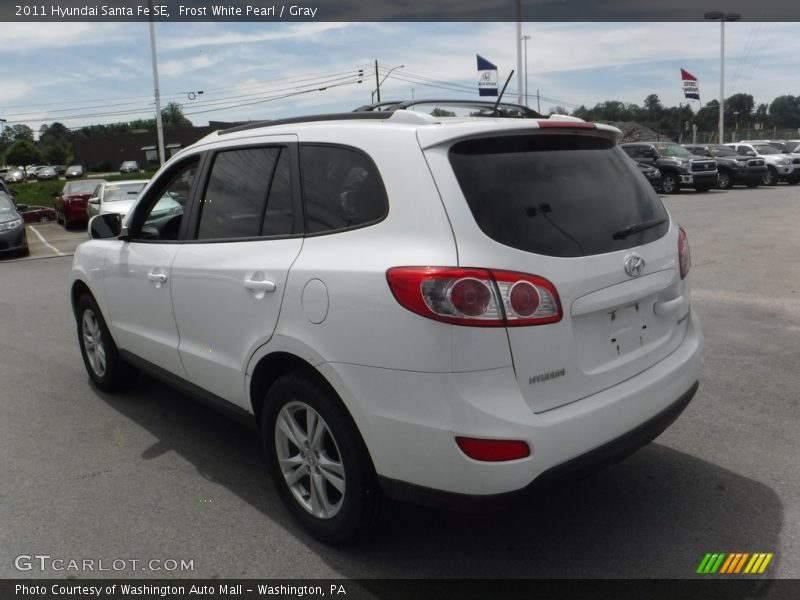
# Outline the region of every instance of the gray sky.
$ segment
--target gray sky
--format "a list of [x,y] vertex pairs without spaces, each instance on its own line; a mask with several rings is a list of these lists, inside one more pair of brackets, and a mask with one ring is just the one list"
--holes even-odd
[[[516,66],[515,23],[157,23],[156,25],[162,102],[178,101],[195,125],[214,120],[266,119],[349,109],[369,102],[375,86],[374,60],[378,58],[382,72],[399,65],[381,87],[383,99],[477,97],[476,53],[498,65],[501,83]],[[0,91],[0,117],[11,123],[22,122],[37,130],[42,123],[61,122],[70,127],[152,117],[153,87],[147,23],[66,23],[6,24],[3,35],[4,79]],[[667,107],[683,101],[679,68],[687,69],[699,79],[702,103],[719,96],[719,23],[523,23],[522,32],[532,37],[528,44],[528,86],[531,106],[536,108],[536,89],[540,90],[543,112],[558,104],[570,108],[613,99],[641,104],[647,95],[656,92]],[[782,94],[799,95],[797,69],[799,23],[727,23],[726,28],[726,94],[751,93],[759,104]],[[516,80],[512,80],[505,98],[516,101]],[[362,83],[356,83],[358,69],[366,70]],[[205,91],[190,101],[189,91]]]

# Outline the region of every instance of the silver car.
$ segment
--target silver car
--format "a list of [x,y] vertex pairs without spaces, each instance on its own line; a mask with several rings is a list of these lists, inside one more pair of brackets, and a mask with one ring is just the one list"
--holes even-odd
[[92,217],[102,213],[119,213],[124,217],[127,213],[149,180],[143,179],[141,180],[131,180],[115,182],[103,182],[98,185],[88,203],[88,218]]
[[23,169],[11,169],[5,176],[5,181],[8,183],[24,182],[26,179],[26,175]]

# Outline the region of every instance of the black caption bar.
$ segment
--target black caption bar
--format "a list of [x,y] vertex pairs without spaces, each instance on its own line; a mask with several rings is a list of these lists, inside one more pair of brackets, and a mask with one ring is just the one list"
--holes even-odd
[[322,21],[372,22],[385,21],[418,22],[506,22],[519,20],[537,22],[659,22],[702,21],[706,12],[723,10],[741,14],[741,20],[771,22],[800,21],[800,3],[792,0],[672,0],[657,2],[618,0],[387,0],[295,0],[286,3],[266,0],[0,0],[0,21],[35,22],[107,21],[146,21],[151,19],[158,22],[211,21],[307,22]]
[[73,599],[125,600],[138,599],[193,600],[200,598],[242,600],[266,599],[289,600],[300,598],[317,598],[359,600],[449,600],[502,600],[506,599],[569,600],[696,600],[781,600],[800,597],[800,580],[772,580],[760,578],[699,578],[679,580],[409,580],[227,580],[205,579],[141,580],[0,580],[0,595],[2,599],[56,600]]

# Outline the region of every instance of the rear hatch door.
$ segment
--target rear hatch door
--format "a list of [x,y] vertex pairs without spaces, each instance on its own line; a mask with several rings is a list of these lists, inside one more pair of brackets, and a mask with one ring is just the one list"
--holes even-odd
[[419,135],[456,234],[460,266],[508,270],[541,276],[553,283],[560,297],[564,317],[555,324],[506,328],[519,387],[532,409],[538,413],[573,402],[617,384],[649,368],[672,352],[683,339],[688,313],[688,290],[680,277],[678,263],[678,232],[659,198],[631,160],[616,146],[615,131],[565,124],[546,129],[495,131],[438,143]]

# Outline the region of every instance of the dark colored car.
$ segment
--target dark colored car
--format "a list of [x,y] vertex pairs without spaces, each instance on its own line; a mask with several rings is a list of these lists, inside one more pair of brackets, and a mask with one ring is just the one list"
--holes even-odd
[[140,169],[138,162],[134,161],[124,161],[121,165],[119,170],[120,174],[134,173],[138,173]]
[[39,169],[36,174],[36,178],[40,181],[57,179],[58,175],[56,171],[53,167],[47,166]]
[[0,254],[6,254],[13,253],[23,256],[27,256],[29,251],[24,220],[10,196],[0,190]]
[[41,206],[33,206],[21,204],[22,205],[17,205],[17,209],[21,214],[26,223],[34,223],[54,221],[57,219],[56,211],[52,208]]
[[88,219],[88,211],[87,213],[88,202],[99,185],[106,180],[92,180],[71,181],[66,183],[60,195],[57,196],[55,202],[56,218],[57,222],[61,223],[68,229],[76,223],[86,223]]
[[718,188],[723,189],[729,189],[736,184],[746,185],[748,187],[756,187],[763,182],[764,177],[767,173],[767,167],[763,158],[742,156],[731,148],[723,145],[715,144],[700,145],[684,144],[684,147],[692,153],[699,156],[713,157],[717,161],[718,177]]
[[634,160],[658,168],[662,175],[661,191],[667,194],[677,193],[684,187],[692,187],[699,192],[706,192],[717,185],[717,165],[714,159],[695,156],[678,144],[671,142],[638,142],[621,144],[621,148]]
[[69,179],[76,178],[85,177],[85,168],[81,165],[71,165],[66,168],[65,174],[65,178]]

